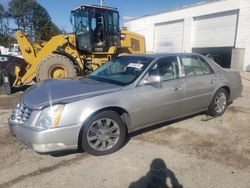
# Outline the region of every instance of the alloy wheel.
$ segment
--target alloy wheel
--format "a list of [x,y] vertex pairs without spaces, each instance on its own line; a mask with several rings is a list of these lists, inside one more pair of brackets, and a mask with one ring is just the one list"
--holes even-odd
[[107,118],[103,118],[93,122],[89,128],[87,134],[87,140],[89,145],[95,150],[101,151],[105,151],[111,148],[116,145],[117,141],[119,140],[120,134],[120,129],[118,125],[114,120]]
[[227,98],[225,93],[223,92],[221,92],[216,96],[214,106],[216,112],[218,113],[222,113],[225,109],[227,105]]

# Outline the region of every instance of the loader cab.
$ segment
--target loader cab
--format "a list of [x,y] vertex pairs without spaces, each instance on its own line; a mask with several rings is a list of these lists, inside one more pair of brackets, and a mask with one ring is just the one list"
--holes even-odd
[[119,12],[114,8],[105,7],[97,6],[87,6],[85,5],[78,8],[74,9],[71,13],[74,19],[74,30],[76,37],[76,42],[78,50],[84,53],[103,52],[108,52],[109,48],[113,46],[120,46],[120,39],[119,16]]

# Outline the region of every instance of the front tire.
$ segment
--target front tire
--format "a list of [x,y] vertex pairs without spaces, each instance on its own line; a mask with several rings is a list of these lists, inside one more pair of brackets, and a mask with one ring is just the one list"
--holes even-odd
[[81,148],[88,153],[95,156],[106,155],[114,152],[120,149],[123,145],[125,141],[126,135],[126,125],[117,113],[112,111],[106,111],[99,113],[93,117],[84,125],[82,134],[81,143]]
[[40,81],[48,79],[58,79],[72,77],[76,77],[77,75],[77,70],[72,61],[68,58],[62,55],[58,54],[53,54],[44,58],[38,66],[37,70],[37,74],[36,76],[38,81]]
[[229,96],[229,95],[226,89],[224,88],[220,88],[215,94],[209,106],[207,113],[208,115],[213,116],[215,117],[220,116],[225,112],[227,107]]

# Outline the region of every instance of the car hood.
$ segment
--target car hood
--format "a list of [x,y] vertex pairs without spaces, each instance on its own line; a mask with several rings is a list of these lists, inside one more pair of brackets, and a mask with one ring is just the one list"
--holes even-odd
[[106,83],[97,81],[90,79],[80,78],[82,79],[75,79],[53,80],[47,80],[41,83],[31,87],[25,91],[20,101],[26,106],[33,109],[40,109],[45,106],[52,104],[59,103],[66,103],[76,101],[82,99],[91,97],[106,93],[113,92],[120,90],[121,86]]

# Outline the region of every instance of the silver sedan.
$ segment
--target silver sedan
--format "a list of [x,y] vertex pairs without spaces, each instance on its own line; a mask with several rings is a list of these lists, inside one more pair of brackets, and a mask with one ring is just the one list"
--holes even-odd
[[184,53],[180,54],[129,55],[117,57],[104,65],[91,74],[87,78],[56,80],[48,80],[30,88],[23,94],[20,102],[9,119],[9,127],[13,134],[22,142],[40,153],[52,152],[70,149],[81,149],[93,155],[104,155],[114,152],[123,146],[128,133],[156,124],[201,112],[205,112],[209,115],[214,116],[221,116],[225,111],[228,104],[241,95],[242,89],[240,74],[236,71],[222,68],[211,60],[199,54]]

